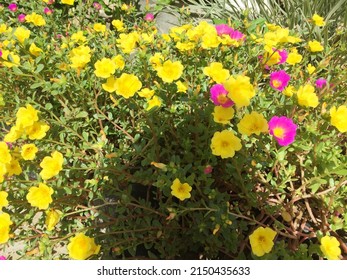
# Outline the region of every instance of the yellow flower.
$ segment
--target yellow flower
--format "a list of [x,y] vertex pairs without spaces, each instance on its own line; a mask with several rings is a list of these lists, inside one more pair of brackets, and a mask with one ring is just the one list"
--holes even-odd
[[320,248],[324,255],[328,260],[339,260],[339,256],[341,255],[340,243],[339,242],[335,237],[329,236],[326,236],[322,237],[320,242],[321,242]]
[[120,47],[123,52],[127,54],[129,54],[135,49],[140,37],[138,33],[134,31],[128,34],[125,34],[123,33],[119,35],[119,39],[117,39],[118,47]]
[[160,53],[155,53],[154,55],[149,58],[149,61],[154,69],[157,70],[158,68],[158,67],[162,66],[162,64],[164,60],[164,56]]
[[25,17],[26,22],[32,23],[36,26],[44,26],[46,23],[45,19],[40,15],[39,15],[34,12],[34,13],[27,15]]
[[61,215],[57,210],[51,209],[52,210],[47,210],[46,213],[45,225],[46,225],[48,231],[52,231],[59,221],[61,216]]
[[318,14],[314,14],[312,18],[313,21],[315,25],[321,27],[325,25],[324,18],[319,16]]
[[116,64],[115,63],[112,59],[106,58],[102,58],[102,60],[98,60],[94,65],[95,69],[94,73],[97,77],[104,78],[109,78],[111,75],[115,73],[116,68]]
[[24,41],[30,37],[30,32],[31,34],[30,30],[27,29],[22,27],[18,27],[18,29],[17,27],[14,33],[14,36],[17,38],[20,43],[24,43]]
[[110,93],[114,92],[116,89],[116,79],[112,76],[108,78],[107,77],[106,83],[102,84],[102,88],[106,91]]
[[263,256],[264,254],[269,253],[272,249],[274,245],[273,241],[276,235],[276,232],[270,228],[258,227],[249,237],[249,238],[253,254],[259,257]]
[[308,73],[311,75],[316,69],[316,67],[315,67],[310,64],[308,64],[307,69]]
[[341,133],[347,132],[347,107],[343,105],[337,108],[337,110],[335,106],[330,109],[331,124],[337,128]]
[[3,49],[1,58],[4,59],[3,64],[5,66],[9,68],[20,64],[20,57],[14,53],[7,50],[4,50]]
[[47,180],[57,175],[62,169],[63,162],[64,160],[63,156],[60,152],[56,151],[54,151],[51,155],[51,157],[48,156],[44,157],[44,158],[40,164],[40,168],[41,166],[42,170],[40,173],[40,175],[43,180]]
[[8,204],[7,196],[8,198],[8,193],[4,191],[0,191],[0,211],[1,211],[3,207],[7,207],[9,203]]
[[195,45],[194,43],[190,42],[177,42],[176,44],[176,48],[181,52],[189,51],[190,50],[194,49]]
[[12,158],[12,160],[7,164],[6,165],[6,171],[7,169],[8,176],[16,175],[20,175],[22,172],[22,170],[18,160]]
[[115,83],[116,93],[118,95],[120,95],[127,99],[130,97],[134,96],[134,95],[137,91],[141,89],[142,85],[141,81],[138,78],[138,77],[132,74],[123,73],[120,77],[116,79]]
[[83,233],[78,233],[75,237],[71,238],[69,243],[67,247],[69,254],[70,258],[78,260],[84,260],[94,254],[98,254],[100,250],[101,245],[96,245],[94,239],[87,236]]
[[0,244],[5,243],[7,242],[10,237],[9,235],[10,229],[10,225],[12,225],[13,224],[10,218],[9,214],[5,213],[1,213],[3,214],[0,214]]
[[223,65],[221,63],[217,62],[212,62],[209,66],[205,67],[204,66],[203,73],[206,75],[212,78],[214,82],[219,83],[223,83],[228,79],[230,75],[229,70],[225,69],[223,69]]
[[170,60],[166,60],[162,65],[157,67],[156,70],[159,77],[166,83],[170,83],[174,81],[174,80],[178,80],[181,76],[183,72],[183,66],[180,61],[177,61],[173,62]]
[[230,120],[234,117],[234,113],[235,113],[234,109],[231,107],[215,106],[214,108],[214,112],[212,113],[214,117],[214,121],[217,123],[226,124],[230,123]]
[[155,91],[148,88],[144,88],[142,89],[138,92],[138,94],[139,96],[144,98],[149,99],[154,95]]
[[219,38],[216,31],[214,32],[210,32],[203,35],[201,39],[201,46],[203,49],[207,49],[216,48],[218,47],[220,43]]
[[178,81],[175,83],[177,87],[177,92],[180,93],[186,93],[188,88],[187,89],[187,85],[186,84],[181,82],[182,81]]
[[302,60],[302,55],[299,54],[296,49],[295,49],[291,51],[288,55],[286,62],[291,65],[294,65],[301,62]]
[[39,56],[42,51],[43,53],[43,50],[35,45],[35,43],[32,43],[29,48],[29,52],[33,55],[37,57],[38,56]]
[[324,47],[320,44],[321,43],[315,40],[311,41],[308,42],[308,47],[311,52],[319,52],[324,50]]
[[19,127],[26,128],[33,125],[35,123],[34,122],[38,121],[38,111],[35,109],[29,104],[28,105],[27,103],[26,108],[22,107],[20,107],[16,114],[17,119],[16,122],[16,126]]
[[247,106],[251,103],[250,102],[251,98],[255,96],[255,91],[253,86],[250,82],[250,78],[246,76],[239,75],[234,78],[235,77],[230,77],[223,85],[228,92],[228,96],[238,107]]
[[69,55],[69,58],[72,63],[70,66],[73,68],[81,69],[84,68],[87,63],[90,62],[91,56],[90,51],[92,50],[87,46],[83,46],[83,45],[76,48],[72,49]]
[[106,25],[104,25],[100,23],[96,23],[93,25],[93,29],[98,32],[105,33],[106,31]]
[[291,86],[287,86],[282,92],[283,94],[289,97],[293,96],[294,92],[295,94],[295,89],[294,87],[290,85]]
[[46,132],[50,129],[50,126],[43,122],[39,121],[40,122],[36,122],[32,125],[28,127],[27,127],[25,131],[29,138],[29,139],[34,140],[39,140],[45,137],[46,136]]
[[116,29],[119,33],[120,32],[124,30],[125,29],[124,27],[124,23],[120,20],[114,20],[113,19],[112,24]]
[[116,56],[112,58],[112,61],[115,63],[116,69],[122,70],[124,68],[125,64],[123,57],[120,54],[116,55]]
[[233,157],[235,155],[235,151],[239,151],[242,147],[241,142],[239,138],[235,136],[233,132],[226,130],[224,130],[220,132],[215,132],[210,145],[212,152],[213,155],[220,156],[224,159],[225,158]]
[[176,178],[171,186],[171,194],[176,197],[182,201],[191,197],[190,191],[191,193],[192,188],[188,183],[184,183],[182,184],[178,178]]
[[27,201],[31,204],[32,207],[37,207],[41,210],[44,210],[48,208],[50,203],[53,201],[51,196],[54,192],[53,188],[50,187],[40,182],[38,187],[32,187],[30,188],[28,193],[26,196]]
[[61,0],[62,5],[63,4],[72,5],[74,4],[74,0]]
[[0,144],[0,163],[7,164],[11,162],[12,158],[12,157],[8,148],[8,146],[5,141],[1,141]]
[[299,87],[297,94],[298,101],[299,105],[307,107],[313,107],[313,108],[317,107],[319,103],[318,98],[318,97],[314,91],[315,90],[313,86],[308,84]]
[[263,57],[262,59],[262,63],[268,66],[270,66],[275,65],[279,63],[281,59],[280,55],[278,51],[274,51],[273,52],[272,47],[265,47],[266,52],[265,52]]
[[38,151],[38,149],[35,144],[24,144],[21,149],[21,155],[24,160],[33,160],[35,158],[36,154]]
[[83,43],[86,42],[86,38],[83,34],[83,31],[79,31],[74,33],[71,35],[71,40],[75,42],[79,42]]
[[158,106],[156,107],[160,107],[161,105],[161,101],[157,96],[153,96],[153,98],[147,101],[147,106],[146,110],[148,111],[152,109],[152,108]]
[[[1,162],[0,163],[0,182],[1,184],[4,180],[4,177],[7,172],[6,166],[7,165]],[[1,150],[0,152],[1,154]]]
[[257,135],[261,133],[269,132],[268,131],[268,124],[266,120],[263,115],[254,111],[253,111],[249,114],[245,114],[244,116],[238,124],[237,127],[238,127],[238,131],[242,134],[249,136],[253,133]]

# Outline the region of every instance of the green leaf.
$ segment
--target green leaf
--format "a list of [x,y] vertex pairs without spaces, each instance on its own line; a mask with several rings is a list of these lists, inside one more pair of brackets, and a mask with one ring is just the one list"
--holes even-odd
[[83,111],[79,112],[76,116],[76,118],[85,118],[89,115],[88,114],[86,111]]
[[43,64],[39,64],[36,69],[35,72],[36,74],[41,72],[44,67],[44,65]]

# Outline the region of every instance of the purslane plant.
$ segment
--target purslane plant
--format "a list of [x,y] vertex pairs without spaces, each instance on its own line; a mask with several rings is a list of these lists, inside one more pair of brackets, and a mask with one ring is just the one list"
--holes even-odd
[[[347,228],[344,198],[347,172],[346,149],[347,114],[344,90],[346,86],[346,65],[328,65],[342,46],[335,42],[325,45],[312,36],[306,41],[293,31],[275,24],[235,26],[231,23],[214,25],[205,21],[194,24],[190,22],[173,28],[166,34],[159,34],[152,16],[137,17],[133,6],[119,3],[109,6],[87,1],[44,1],[31,5],[12,4],[3,8],[0,26],[0,71],[4,78],[0,81],[3,112],[0,148],[0,244],[5,251],[14,241],[25,240],[25,253],[21,256],[8,254],[10,258],[69,258],[76,259],[99,258],[107,259],[118,258],[256,258],[311,259],[319,256],[334,259],[341,258],[342,254],[337,242],[344,243],[338,231]],[[323,25],[324,19],[315,14],[311,20],[318,27]],[[108,17],[101,16],[103,10]]]

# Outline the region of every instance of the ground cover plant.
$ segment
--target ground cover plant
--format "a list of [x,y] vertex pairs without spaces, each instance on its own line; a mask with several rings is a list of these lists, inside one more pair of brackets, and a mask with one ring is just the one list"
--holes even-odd
[[343,259],[347,253],[346,242],[347,127],[345,41],[340,38],[346,28],[343,24],[326,41],[319,34],[330,24],[322,15],[313,13],[306,19],[309,24],[297,29],[257,20],[234,21],[226,18],[218,23],[193,20],[185,7],[179,9],[182,24],[161,35],[157,30],[155,17],[151,10],[139,12],[137,3],[118,1],[34,1],[2,2],[0,16],[0,103],[1,107],[0,166],[0,254],[9,259],[326,259]]

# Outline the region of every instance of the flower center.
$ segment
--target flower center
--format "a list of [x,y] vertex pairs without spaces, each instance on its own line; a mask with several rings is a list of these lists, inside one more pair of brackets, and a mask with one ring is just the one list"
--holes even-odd
[[275,129],[274,127],[273,133],[275,137],[279,138],[283,138],[284,136],[285,130],[281,127],[276,127]]
[[274,87],[278,88],[279,87],[283,84],[282,83],[280,80],[273,80],[272,82]]
[[177,191],[180,193],[184,193],[185,191],[184,187],[182,186],[184,185],[180,185]]
[[258,242],[262,244],[263,243],[265,242],[265,237],[263,236],[259,236],[258,241]]
[[228,101],[228,97],[224,94],[219,94],[217,98],[218,103],[220,104],[224,104]]
[[225,141],[222,141],[221,144],[222,149],[223,148],[227,148],[229,146],[229,142]]

